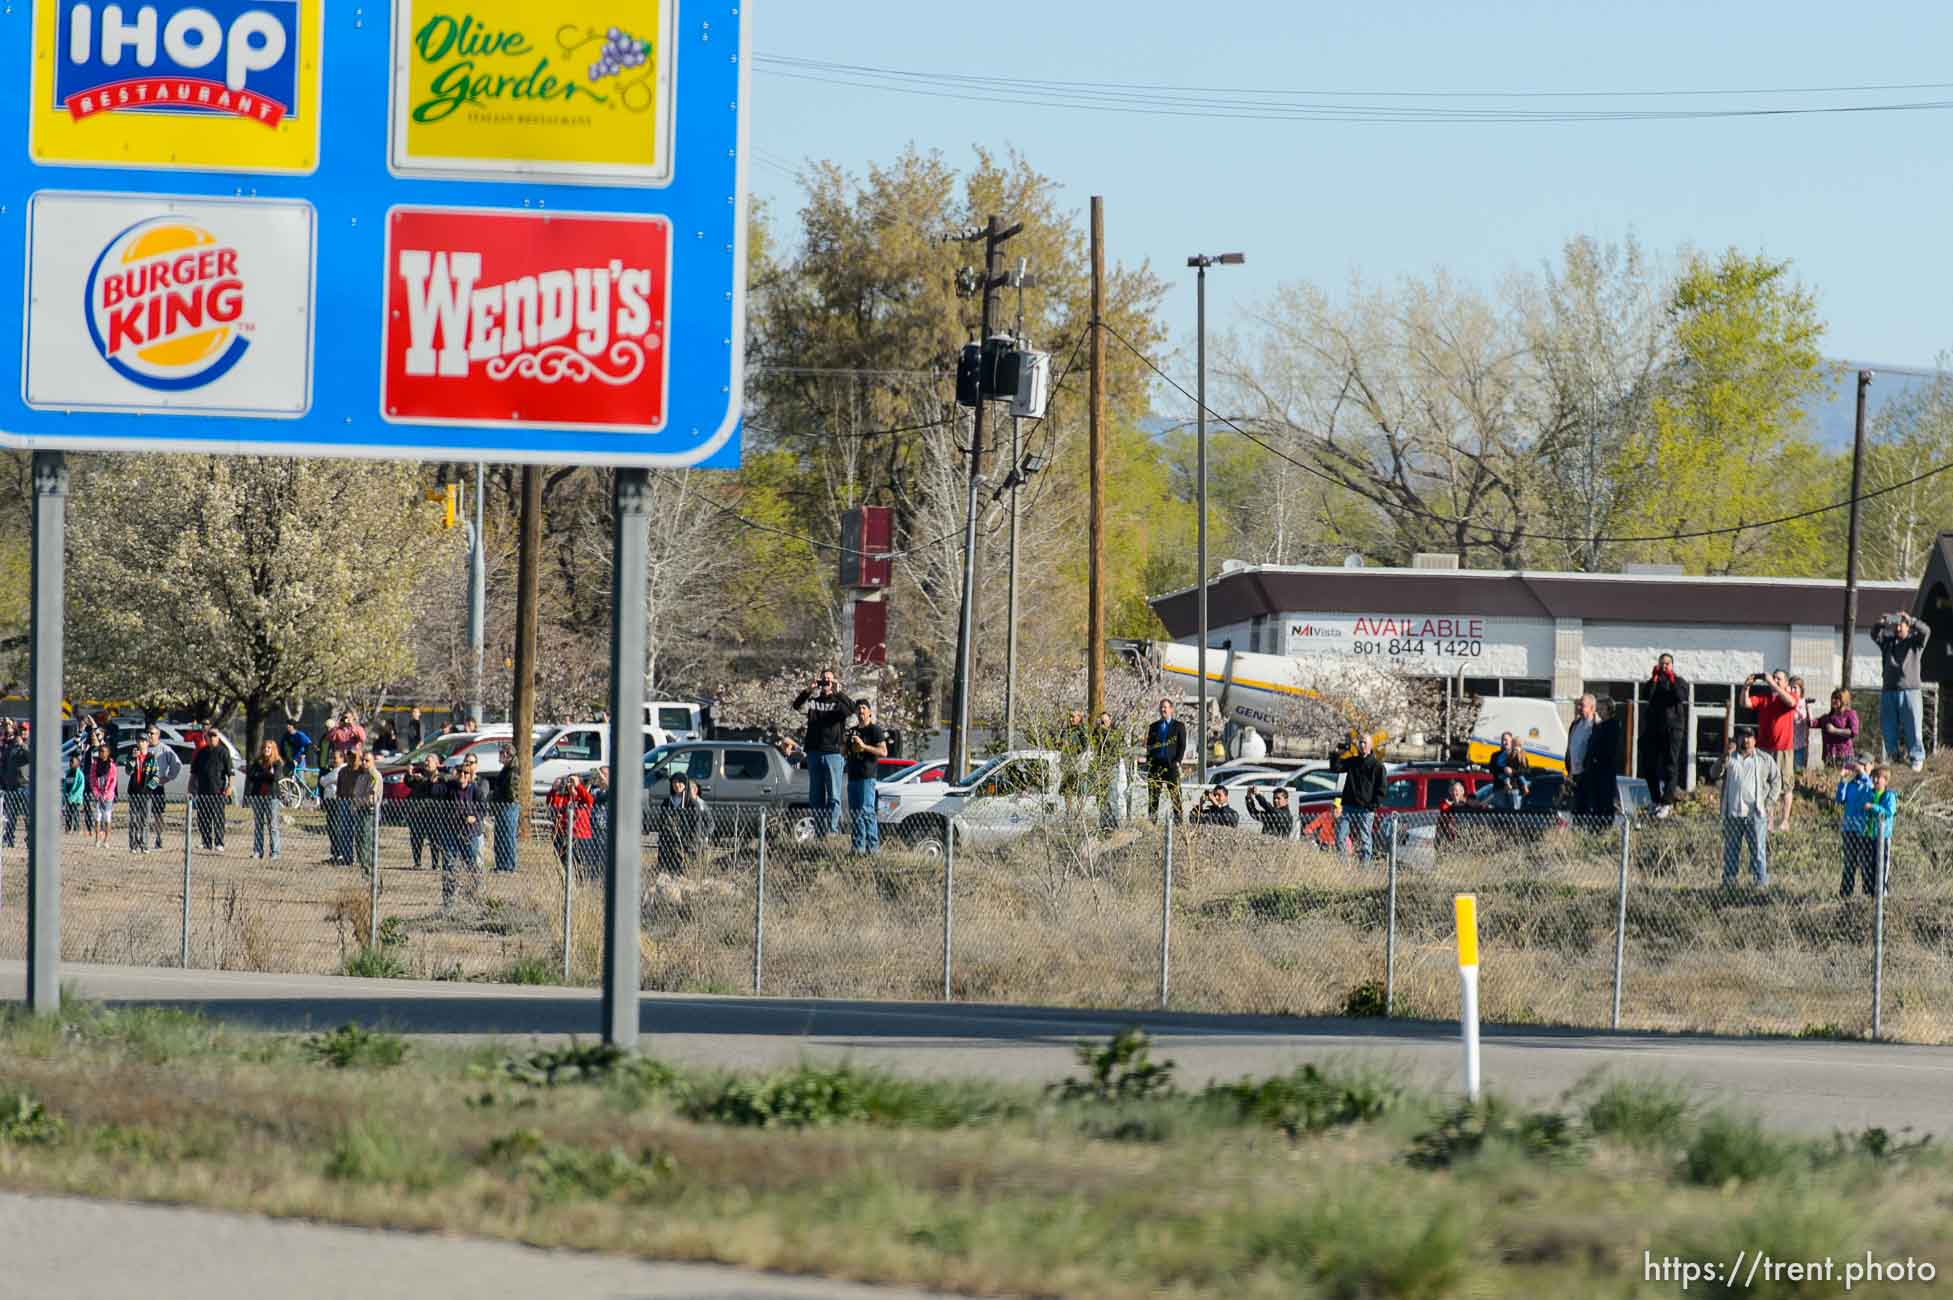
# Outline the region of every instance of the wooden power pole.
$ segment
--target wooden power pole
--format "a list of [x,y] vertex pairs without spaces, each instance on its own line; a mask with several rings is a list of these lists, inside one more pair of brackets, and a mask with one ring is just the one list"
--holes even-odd
[[1852,688],[1853,667],[1858,605],[1858,566],[1860,543],[1860,518],[1863,489],[1863,464],[1866,441],[1866,414],[1867,394],[1875,373],[1863,368],[1857,372],[1854,444],[1848,526],[1846,585],[1842,634],[1842,675],[1838,687],[1848,690]]
[[1104,548],[1105,433],[1103,428],[1104,382],[1103,291],[1104,274],[1103,199],[1093,195],[1090,201],[1091,309],[1089,349],[1090,380],[1089,395],[1089,529],[1087,660],[1088,678],[1088,719],[1094,722],[1104,707],[1105,679]]
[[513,791],[517,799],[526,799],[532,778],[531,756],[535,718],[535,674],[538,619],[542,510],[542,473],[536,465],[522,467],[512,721]]

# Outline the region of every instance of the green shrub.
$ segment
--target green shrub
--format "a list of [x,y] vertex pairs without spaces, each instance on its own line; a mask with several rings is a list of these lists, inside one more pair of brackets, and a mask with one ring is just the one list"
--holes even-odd
[[1687,1142],[1696,1104],[1685,1089],[1667,1082],[1651,1081],[1613,1081],[1603,1085],[1587,1103],[1582,1116],[1590,1132],[1642,1149],[1657,1150],[1680,1148]]
[[1581,1136],[1567,1116],[1551,1111],[1518,1110],[1499,1098],[1487,1096],[1476,1103],[1466,1103],[1449,1112],[1436,1126],[1416,1136],[1406,1160],[1416,1168],[1443,1169],[1497,1151],[1508,1151],[1528,1159],[1554,1162],[1571,1161],[1583,1154]]
[[1799,1144],[1768,1134],[1754,1115],[1739,1116],[1726,1111],[1717,1111],[1704,1118],[1684,1157],[1680,1173],[1688,1183],[1710,1187],[1769,1179],[1789,1170],[1796,1164],[1801,1153]]
[[608,1080],[632,1058],[626,1051],[614,1044],[601,1042],[584,1045],[573,1039],[567,1047],[540,1050],[519,1058],[511,1058],[504,1063],[503,1072],[518,1082],[540,1087]]
[[1149,1037],[1143,1030],[1127,1027],[1101,1048],[1083,1040],[1076,1045],[1077,1060],[1091,1072],[1087,1079],[1068,1078],[1050,1087],[1061,1102],[1091,1101],[1109,1103],[1165,1097],[1175,1092],[1172,1076],[1176,1064],[1172,1061],[1152,1062]]
[[559,977],[559,968],[552,966],[540,957],[524,957],[516,961],[495,976],[492,982],[506,984],[536,986],[552,985]]
[[1927,1153],[1934,1139],[1929,1133],[1907,1141],[1904,1136],[1912,1131],[1904,1128],[1897,1137],[1882,1127],[1872,1127],[1852,1133],[1836,1133],[1827,1159],[1832,1162],[1851,1159],[1862,1159],[1874,1164],[1893,1164],[1906,1162]]
[[349,977],[364,978],[402,979],[410,977],[406,962],[389,947],[364,947],[346,958],[342,966],[342,974]]
[[648,1148],[634,1158],[615,1147],[600,1151],[545,1141],[535,1129],[523,1129],[493,1140],[483,1154],[483,1164],[503,1168],[528,1183],[539,1201],[619,1198],[637,1202],[648,1198],[675,1170],[675,1161],[666,1153]]
[[60,1119],[50,1114],[39,1100],[24,1092],[0,1093],[0,1144],[17,1145],[48,1145],[57,1142],[65,1135],[65,1125]]
[[1380,981],[1370,980],[1357,985],[1349,991],[1344,1000],[1341,1013],[1346,1018],[1381,1018],[1388,1015],[1386,990]]
[[802,1128],[868,1121],[872,1116],[865,1099],[865,1076],[845,1067],[831,1069],[804,1065],[792,1071],[760,1079],[732,1078],[714,1091],[692,1098],[684,1109],[690,1119],[738,1126]]
[[355,1024],[347,1023],[328,1034],[309,1036],[304,1043],[304,1050],[318,1062],[339,1069],[355,1067],[388,1068],[398,1065],[406,1055],[407,1043],[401,1036],[367,1030]]
[[1228,1108],[1242,1121],[1273,1126],[1292,1136],[1377,1119],[1397,1105],[1403,1095],[1401,1089],[1371,1075],[1331,1076],[1311,1063],[1287,1074],[1261,1080],[1245,1079],[1229,1084],[1214,1083],[1201,1094],[1202,1100]]
[[409,936],[404,919],[397,916],[389,916],[382,920],[379,927],[376,946],[383,949],[391,949],[405,946],[409,940]]

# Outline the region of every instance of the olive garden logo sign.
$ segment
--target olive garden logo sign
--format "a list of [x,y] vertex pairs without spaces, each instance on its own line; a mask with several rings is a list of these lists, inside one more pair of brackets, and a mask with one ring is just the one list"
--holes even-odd
[[391,164],[398,174],[509,179],[512,175],[584,183],[661,184],[670,180],[671,27],[675,0],[504,0],[394,0]]

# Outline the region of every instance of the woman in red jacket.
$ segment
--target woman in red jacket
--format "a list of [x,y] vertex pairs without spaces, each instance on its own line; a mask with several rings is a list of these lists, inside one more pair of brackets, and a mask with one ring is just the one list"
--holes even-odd
[[576,773],[559,778],[546,799],[552,815],[554,847],[560,863],[568,870],[573,861],[587,861],[588,855],[583,845],[592,837],[591,810],[595,801],[592,793]]

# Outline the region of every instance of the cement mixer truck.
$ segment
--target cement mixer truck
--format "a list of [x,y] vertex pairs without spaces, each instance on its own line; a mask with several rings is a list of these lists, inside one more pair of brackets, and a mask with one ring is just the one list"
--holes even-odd
[[[1323,699],[1347,670],[1341,656],[1294,657],[1241,652],[1228,648],[1210,648],[1206,657],[1207,695],[1223,721],[1233,723],[1238,735],[1253,731],[1264,743],[1278,733],[1293,733],[1309,711],[1305,702]],[[1484,764],[1499,747],[1501,734],[1508,731],[1519,737],[1535,770],[1565,771],[1566,725],[1560,706],[1551,700],[1508,697],[1483,698],[1465,739],[1468,761]],[[1123,642],[1119,648],[1131,660],[1144,662],[1159,674],[1166,693],[1189,703],[1197,698],[1199,678],[1197,647],[1173,642]]]

